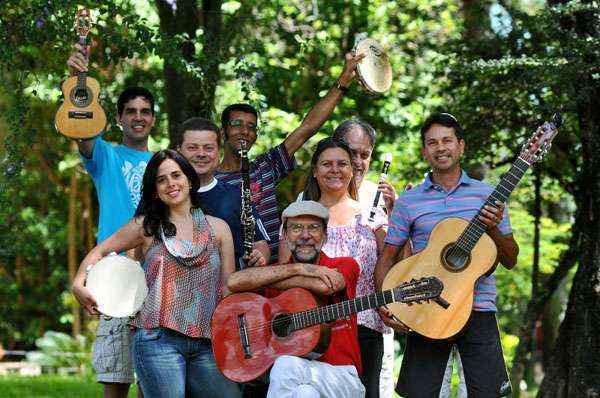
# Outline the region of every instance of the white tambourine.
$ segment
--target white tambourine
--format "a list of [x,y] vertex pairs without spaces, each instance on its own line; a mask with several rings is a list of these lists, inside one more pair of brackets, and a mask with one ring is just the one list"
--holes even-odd
[[98,312],[104,315],[112,317],[125,317],[134,316],[141,308],[148,292],[145,275],[140,263],[129,258],[112,253],[103,258],[90,268],[87,275],[86,285],[96,302]]
[[380,43],[373,39],[369,38],[362,38],[356,44],[353,51],[359,54],[366,54],[357,66],[357,73],[359,82],[368,93],[375,94],[380,94],[390,89],[392,82],[392,70],[389,58]]

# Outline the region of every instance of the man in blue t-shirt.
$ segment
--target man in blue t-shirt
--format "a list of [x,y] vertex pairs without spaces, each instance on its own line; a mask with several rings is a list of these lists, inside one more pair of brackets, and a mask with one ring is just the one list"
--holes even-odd
[[[489,185],[470,178],[462,168],[460,162],[465,146],[461,127],[456,118],[448,113],[437,113],[428,118],[421,129],[422,155],[431,168],[423,183],[401,194],[395,203],[390,219],[384,246],[375,269],[376,288],[381,289],[385,276],[391,267],[402,246],[410,239],[415,253],[424,250],[429,241],[431,232],[437,223],[449,217],[458,217],[469,220],[477,217],[488,236],[494,241],[497,249],[496,264],[501,263],[506,269],[511,269],[516,265],[519,248],[512,234],[508,214],[503,203],[497,201],[492,205],[484,203],[494,189]],[[509,395],[511,390],[504,361],[495,312],[496,288],[493,269],[477,280],[473,298],[473,308],[468,323],[458,335],[446,340],[429,340],[415,333],[409,333],[396,390],[400,396],[427,397],[438,396],[452,346],[456,344],[461,357],[465,379],[469,396],[492,398]],[[383,310],[382,317],[387,324],[402,332],[408,332],[403,325],[389,319]]]
[[[216,125],[208,120],[196,117],[188,119],[181,125],[177,139],[177,148],[192,165],[198,174],[201,186],[199,190],[201,194],[201,202],[205,213],[225,220],[231,229],[234,242],[236,268],[240,270],[246,266],[243,257],[243,241],[241,223],[241,198],[240,189],[217,180],[213,175],[219,163],[220,131]],[[248,266],[259,266],[267,264],[270,258],[270,249],[267,243],[268,235],[258,214],[253,206],[253,213],[256,223],[254,235],[254,247],[248,262]]]
[[[98,243],[102,242],[130,220],[133,216],[140,199],[142,180],[146,166],[152,155],[148,150],[148,138],[155,123],[154,97],[147,89],[139,87],[130,87],[122,92],[117,103],[117,123],[121,126],[123,133],[122,143],[118,145],[104,141],[101,137],[77,141],[80,156],[85,167],[92,178],[96,188],[99,204]],[[101,315],[93,350],[93,365],[97,375],[97,380],[104,385],[104,397],[125,398],[133,379],[133,370],[130,351],[132,333],[127,324],[130,318],[106,318]],[[78,301],[91,314],[97,315],[94,299],[85,287],[86,270],[80,267],[73,282],[73,292]],[[77,43],[76,50],[70,57],[67,63],[71,76],[87,70],[88,59],[83,53],[83,48]]]

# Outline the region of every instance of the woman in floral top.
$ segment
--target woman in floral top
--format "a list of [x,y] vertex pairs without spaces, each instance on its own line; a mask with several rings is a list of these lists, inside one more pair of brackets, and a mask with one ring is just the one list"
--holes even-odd
[[[379,208],[374,223],[369,223],[367,219],[361,215],[361,206],[357,199],[357,191],[351,159],[351,150],[345,141],[332,138],[326,138],[318,143],[311,161],[311,168],[303,195],[305,200],[316,200],[329,209],[329,220],[327,228],[327,241],[322,250],[329,257],[353,257],[360,265],[360,274],[357,286],[357,297],[375,292],[374,278],[373,274],[378,255],[382,247],[387,219],[383,210]],[[362,380],[367,392],[366,398],[379,397],[379,382],[383,352],[383,333],[388,331],[375,309],[358,313],[358,332],[363,368]]]

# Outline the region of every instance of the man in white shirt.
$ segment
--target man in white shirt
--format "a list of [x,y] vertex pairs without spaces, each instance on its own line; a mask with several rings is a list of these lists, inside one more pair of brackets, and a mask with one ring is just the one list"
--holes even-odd
[[[394,187],[386,181],[377,184],[363,179],[369,170],[372,154],[374,148],[376,133],[373,127],[360,119],[351,119],[343,122],[336,128],[333,134],[334,138],[343,139],[348,143],[352,152],[352,160],[355,170],[355,181],[358,188],[358,197],[362,210],[362,217],[368,218],[372,209],[375,196],[378,190],[382,193],[378,204],[387,214],[391,214],[396,196]],[[380,376],[380,397],[393,397],[394,385],[393,375],[394,357],[394,333],[384,333],[384,346],[382,364]]]

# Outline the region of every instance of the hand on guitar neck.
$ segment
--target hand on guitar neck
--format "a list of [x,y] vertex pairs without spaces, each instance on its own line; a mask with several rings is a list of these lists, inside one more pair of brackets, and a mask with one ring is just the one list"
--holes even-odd
[[74,46],[75,50],[70,56],[67,62],[67,66],[69,71],[69,76],[76,76],[78,72],[88,72],[89,53],[91,46],[89,45],[85,46],[88,48],[84,48],[81,44],[77,43]]
[[499,201],[495,201],[493,206],[491,205],[484,205],[479,216],[478,217],[487,228],[487,233],[492,239],[496,245],[498,252],[496,262],[485,275],[490,276],[495,270],[498,264],[501,263],[506,269],[512,269],[516,263],[516,259],[518,252],[518,247],[511,235],[507,237],[502,235],[500,231],[497,227],[503,219],[504,217],[505,204]]
[[495,201],[494,206],[488,205],[484,205],[480,215],[478,216],[481,221],[486,225],[488,231],[494,228],[500,223],[503,218],[503,214],[505,206],[504,204],[498,201]]
[[387,307],[383,306],[378,308],[378,312],[384,324],[389,327],[393,329],[393,330],[402,334],[406,334],[411,331],[409,328],[395,317]]

